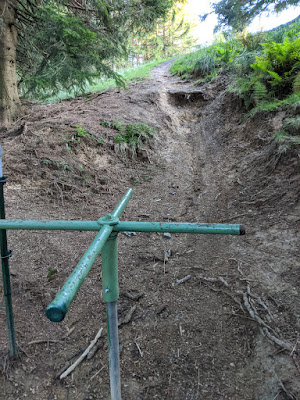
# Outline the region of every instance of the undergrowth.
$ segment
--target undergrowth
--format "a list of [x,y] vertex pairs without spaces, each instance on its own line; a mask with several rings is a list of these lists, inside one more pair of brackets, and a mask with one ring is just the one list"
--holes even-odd
[[101,121],[100,124],[105,127],[115,130],[117,133],[114,138],[115,145],[114,147],[117,152],[129,153],[131,156],[135,156],[138,151],[145,151],[147,155],[147,150],[143,147],[146,145],[151,146],[151,140],[156,132],[154,128],[149,125],[145,123],[133,123],[125,124],[121,122],[117,121],[110,122],[106,121]]
[[[93,83],[86,82],[86,86],[84,88],[80,87],[76,87],[69,91],[61,90],[56,93],[46,92],[42,93],[39,99],[40,100],[46,103],[51,103],[67,99],[74,98],[81,95],[88,95],[95,92],[102,92],[102,91],[114,88],[121,88],[119,82],[113,79],[94,79]],[[122,78],[125,83],[125,89],[127,84],[148,78],[152,69],[167,60],[158,59],[144,64],[135,68],[125,69],[127,70],[118,71],[118,73]]]
[[[233,35],[227,40],[223,37],[207,48],[202,48],[175,61],[170,70],[172,74],[181,76],[185,78],[198,78],[197,83],[213,80],[222,70],[229,78],[228,91],[233,93],[242,100],[247,113],[247,118],[252,118],[260,112],[271,112],[279,110],[295,109],[300,106],[300,18],[291,23],[271,31],[254,34],[241,33]],[[275,139],[287,148],[299,144],[299,136],[292,135],[285,129],[277,135]]]

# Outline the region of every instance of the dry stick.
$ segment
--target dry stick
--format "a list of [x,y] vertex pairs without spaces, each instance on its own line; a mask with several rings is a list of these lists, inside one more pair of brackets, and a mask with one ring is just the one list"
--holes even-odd
[[62,341],[60,340],[56,340],[47,339],[43,340],[38,340],[29,342],[28,345],[36,344],[51,343],[58,343]]
[[104,368],[106,366],[102,366],[102,368],[95,373],[90,379],[91,380],[95,378]]
[[59,378],[62,379],[68,376],[76,367],[76,366],[80,364],[83,359],[84,359],[100,337],[102,333],[103,328],[100,328],[100,329],[97,334],[93,340],[87,348],[77,360],[63,373],[61,374]]
[[92,347],[87,356],[87,360],[90,360],[96,353],[100,347],[100,345],[99,344],[95,344],[95,345],[96,346]]
[[221,219],[221,223],[224,223],[233,219],[244,216],[249,216],[249,213],[242,213],[240,214],[239,214],[226,218],[222,220]]
[[237,289],[236,293],[241,295],[243,299],[244,303],[245,306],[251,317],[258,322],[258,324],[268,329],[268,330],[272,330],[274,333],[274,330],[263,321],[251,307],[246,293],[238,290]]
[[187,275],[181,279],[178,280],[177,278],[176,282],[177,284],[181,284],[185,282],[191,278],[191,275]]
[[141,358],[143,358],[143,352],[142,352],[140,347],[137,342],[134,342],[139,352]]

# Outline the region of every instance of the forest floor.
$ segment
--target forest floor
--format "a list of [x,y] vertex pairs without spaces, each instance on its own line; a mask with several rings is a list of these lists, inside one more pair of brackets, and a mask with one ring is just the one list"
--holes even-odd
[[[246,225],[246,236],[238,236],[136,233],[119,233],[119,319],[124,322],[119,329],[121,372],[123,400],[165,400],[273,400],[300,399],[299,292],[299,228],[300,224],[299,185],[299,157],[291,152],[281,154],[272,140],[274,132],[279,128],[285,113],[261,115],[253,120],[244,119],[241,103],[225,91],[227,78],[221,76],[209,84],[196,87],[169,74],[170,61],[154,68],[151,78],[131,85],[129,90],[111,90],[51,105],[28,105],[26,115],[0,137],[4,153],[4,174],[9,177],[5,189],[7,219],[48,219],[95,220],[113,210],[128,187],[134,187],[134,194],[120,220],[235,223]],[[45,310],[96,235],[91,232],[8,231],[8,247],[14,251],[10,263],[16,334],[20,357],[15,361],[9,359],[3,293],[0,287],[0,399],[74,400],[109,399],[109,386],[105,304],[101,297],[101,258],[97,261],[80,289],[63,323],[52,323],[45,317]],[[117,132],[106,125],[119,121],[126,123],[144,122],[158,130],[152,143],[137,154],[118,151],[113,139]],[[84,351],[102,326],[103,332],[94,355],[83,361],[67,378],[59,379],[60,374]],[[79,138],[78,127],[86,132]]]

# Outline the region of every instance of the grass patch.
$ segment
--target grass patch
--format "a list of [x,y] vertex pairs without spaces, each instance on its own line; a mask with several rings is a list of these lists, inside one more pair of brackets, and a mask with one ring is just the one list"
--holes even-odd
[[[87,84],[83,92],[78,88],[68,92],[61,90],[57,95],[53,96],[46,97],[45,103],[49,103],[58,102],[67,99],[71,99],[81,95],[88,95],[95,92],[101,92],[110,89],[118,87],[117,82],[113,79],[98,79],[91,85]],[[147,79],[150,75],[151,70],[166,60],[155,60],[135,68],[126,69],[118,72],[122,77],[127,84],[140,80]]]

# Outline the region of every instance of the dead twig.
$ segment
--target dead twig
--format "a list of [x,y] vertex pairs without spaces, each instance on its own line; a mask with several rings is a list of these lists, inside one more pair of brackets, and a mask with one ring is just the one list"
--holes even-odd
[[75,369],[77,365],[79,365],[88,354],[93,347],[94,347],[100,337],[102,333],[103,328],[100,328],[95,337],[88,347],[87,348],[82,354],[66,371],[60,375],[59,379],[63,379],[66,377]]
[[137,342],[134,342],[139,352],[141,358],[143,358],[143,353],[140,348],[140,347]]
[[46,344],[51,343],[59,343],[62,341],[60,340],[53,340],[49,339],[45,339],[43,340],[37,340],[29,342],[28,345],[39,344],[48,343]]
[[177,279],[176,282],[176,284],[181,284],[185,282],[191,278],[191,275],[187,275],[181,279]]

